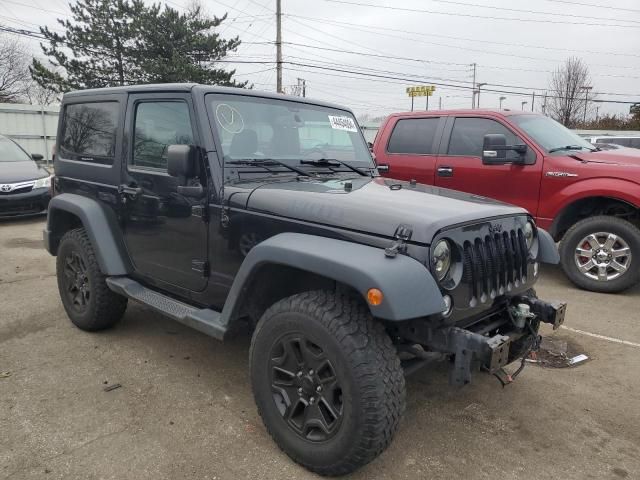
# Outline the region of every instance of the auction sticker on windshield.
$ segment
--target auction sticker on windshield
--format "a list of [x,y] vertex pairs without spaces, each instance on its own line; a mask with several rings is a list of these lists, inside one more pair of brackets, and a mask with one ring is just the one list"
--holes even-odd
[[328,116],[332,129],[342,130],[352,132],[357,132],[357,127],[353,119],[349,117],[343,116],[332,116],[330,115]]

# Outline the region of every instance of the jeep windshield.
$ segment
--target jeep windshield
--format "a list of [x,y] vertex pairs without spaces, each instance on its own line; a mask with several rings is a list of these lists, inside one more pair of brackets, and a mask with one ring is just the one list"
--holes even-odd
[[549,153],[586,150],[591,151],[597,150],[594,146],[573,132],[551,118],[541,115],[522,114],[520,115],[513,115],[508,118],[519,127],[541,147]]
[[251,159],[258,164],[265,160],[283,163],[299,169],[329,172],[368,172],[375,167],[363,136],[352,114],[343,110],[288,100],[235,95],[209,94],[207,100],[213,124],[220,142],[225,163],[233,165],[251,165]]

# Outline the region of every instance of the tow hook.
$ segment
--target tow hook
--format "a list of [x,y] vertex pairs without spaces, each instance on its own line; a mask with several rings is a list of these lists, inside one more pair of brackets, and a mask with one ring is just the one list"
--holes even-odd
[[546,302],[533,297],[525,296],[517,298],[515,302],[518,308],[523,304],[530,306],[530,312],[536,316],[541,321],[552,325],[554,330],[558,329],[564,322],[567,308],[567,303],[558,301]]

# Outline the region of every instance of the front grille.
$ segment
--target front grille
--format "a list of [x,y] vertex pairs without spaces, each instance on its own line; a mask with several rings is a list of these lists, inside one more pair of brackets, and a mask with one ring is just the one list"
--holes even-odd
[[479,301],[484,302],[489,298],[495,298],[526,282],[528,255],[528,251],[522,230],[518,229],[488,235],[465,241],[463,245],[464,259],[463,276],[466,284],[470,285],[472,303]]
[[8,192],[4,192],[0,189],[0,195],[10,195],[22,193],[26,193],[30,192],[33,188],[33,184],[29,185],[27,185],[22,187],[16,188]]

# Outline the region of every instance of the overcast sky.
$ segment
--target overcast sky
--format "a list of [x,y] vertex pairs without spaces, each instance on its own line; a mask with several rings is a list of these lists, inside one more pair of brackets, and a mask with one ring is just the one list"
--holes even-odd
[[[538,0],[523,2],[495,0],[283,0],[283,61],[307,65],[284,64],[284,84],[288,87],[296,83],[298,76],[306,80],[307,96],[350,106],[357,114],[377,116],[410,109],[411,102],[404,89],[421,81],[437,85],[429,107],[435,109],[441,100],[443,108],[467,108],[471,106],[472,62],[477,64],[477,82],[483,82],[480,107],[497,107],[500,95],[506,97],[502,107],[514,109],[531,108],[532,92],[536,92],[534,106],[538,111],[552,71],[569,56],[579,56],[589,65],[595,92],[603,99],[640,101],[640,3],[636,0],[617,0],[606,7],[607,0]],[[220,16],[228,11],[229,19],[220,27],[223,36],[239,35],[244,44],[229,59],[247,62],[274,62],[275,55],[275,0],[202,0],[206,12]],[[66,0],[0,0],[0,23],[36,30],[38,25],[55,26],[55,19],[70,15]],[[236,64],[238,79],[251,81],[257,89],[275,91],[275,69],[273,63]],[[629,105],[600,104],[600,113],[628,113]],[[183,10],[190,0],[171,0],[163,2]],[[25,39],[28,45],[39,55],[38,40]],[[416,108],[425,109],[425,98],[416,98]],[[354,72],[365,72],[376,77],[360,75]],[[501,89],[510,93],[489,92]]]

